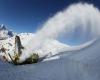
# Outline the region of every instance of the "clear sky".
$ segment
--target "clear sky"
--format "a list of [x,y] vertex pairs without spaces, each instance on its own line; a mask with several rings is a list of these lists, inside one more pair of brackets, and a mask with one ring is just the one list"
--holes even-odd
[[76,2],[83,1],[89,2],[94,4],[95,5],[100,8],[99,3],[100,5],[100,0],[0,0],[0,24],[4,24],[16,32],[34,32],[38,29],[40,25],[44,23],[48,18],[52,16],[57,12],[65,8],[69,5]]

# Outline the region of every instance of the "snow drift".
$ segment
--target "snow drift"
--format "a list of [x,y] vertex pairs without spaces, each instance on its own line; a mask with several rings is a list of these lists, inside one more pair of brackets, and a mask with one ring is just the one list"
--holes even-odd
[[[74,39],[75,37],[78,38],[79,42],[80,41],[84,43],[81,45],[78,45],[73,48],[72,46],[72,51],[73,49],[75,50],[79,50],[81,48],[87,47],[82,45],[87,43],[93,40],[93,41],[98,38],[99,38],[100,34],[100,13],[98,9],[99,8],[94,7],[92,4],[82,3],[77,3],[79,4],[74,4],[70,6],[66,9],[62,10],[64,11],[57,12],[54,16],[50,18],[44,23],[42,28],[36,32],[35,37],[34,36],[31,40],[30,39],[28,43],[24,44],[25,47],[26,45],[26,50],[23,51],[24,54],[21,57],[21,61],[25,60],[29,55],[28,53],[30,52],[31,53],[36,50],[40,48],[46,40],[58,39],[59,37],[64,35],[64,38],[69,39]],[[86,45],[88,46],[89,45],[91,44]],[[71,46],[70,49],[71,51]]]

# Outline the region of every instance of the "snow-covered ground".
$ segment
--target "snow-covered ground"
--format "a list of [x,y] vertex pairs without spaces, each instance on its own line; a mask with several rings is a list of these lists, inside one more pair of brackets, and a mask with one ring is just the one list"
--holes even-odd
[[90,46],[81,50],[77,51],[67,52],[63,52],[63,55],[59,58],[61,59],[51,60],[53,61],[40,62],[35,64],[15,66],[11,64],[0,61],[0,79],[3,80],[14,80],[12,79],[17,80],[99,80],[100,78],[100,49],[99,50],[100,46],[100,40],[98,40],[95,42]]

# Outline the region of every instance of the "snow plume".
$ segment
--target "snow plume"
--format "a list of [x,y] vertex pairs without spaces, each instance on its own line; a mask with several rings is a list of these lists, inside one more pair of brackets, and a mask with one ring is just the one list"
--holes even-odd
[[41,48],[40,47],[45,40],[50,39],[58,39],[61,35],[65,34],[66,35],[66,39],[73,37],[79,36],[78,37],[78,38],[84,41],[86,41],[87,39],[87,41],[95,39],[99,37],[100,35],[100,13],[98,9],[91,4],[83,3],[77,3],[79,4],[74,4],[70,6],[66,9],[64,9],[64,10],[57,13],[52,17],[50,18],[44,23],[42,28],[36,32],[36,33],[35,37],[30,40],[28,44],[24,45],[27,46],[26,50],[22,52],[25,53],[22,55],[25,55],[21,57],[22,60],[29,56],[28,52],[32,53],[35,49]]
[[73,36],[75,32],[76,31],[80,31],[80,34],[77,35],[81,35],[78,37],[82,37],[86,38],[91,37],[96,37],[100,35],[100,14],[99,10],[92,5],[90,4],[88,4],[84,3],[86,4],[78,3],[80,4],[75,4],[70,6],[66,9],[60,12],[59,12],[53,17],[49,19],[48,20],[43,26],[43,27],[39,32],[38,30],[37,34],[40,38],[41,35],[41,37],[50,38],[55,38],[53,39],[57,38],[64,33],[66,33],[66,35],[68,34],[69,36]]

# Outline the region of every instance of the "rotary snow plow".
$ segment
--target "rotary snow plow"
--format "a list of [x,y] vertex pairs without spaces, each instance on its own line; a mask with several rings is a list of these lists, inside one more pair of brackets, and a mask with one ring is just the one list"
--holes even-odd
[[11,60],[11,64],[12,62],[15,66],[16,65],[28,64],[37,63],[39,61],[39,57],[38,54],[34,53],[28,58],[24,61],[21,63],[19,61],[20,59],[19,58],[20,56],[18,54],[12,57],[8,52],[8,54]]
[[16,65],[27,64],[37,63],[39,60],[39,58],[38,54],[34,53],[31,55],[30,56],[30,57],[26,59],[26,60],[21,63],[20,62],[20,57],[22,53],[22,49],[24,49],[24,48],[21,43],[20,37],[18,36],[16,36],[15,39],[15,45],[14,56],[12,56],[8,53],[9,56],[11,60],[11,64],[12,63]]

